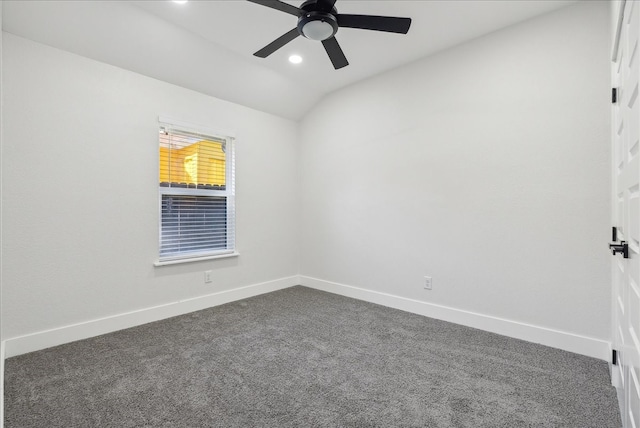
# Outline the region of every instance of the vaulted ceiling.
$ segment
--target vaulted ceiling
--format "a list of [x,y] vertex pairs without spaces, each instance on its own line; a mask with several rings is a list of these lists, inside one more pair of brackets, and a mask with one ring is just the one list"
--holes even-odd
[[[295,16],[242,0],[192,0],[184,4],[168,1],[18,1],[4,0],[2,14],[4,31],[226,100],[295,120],[300,119],[325,95],[366,78],[409,63],[477,37],[568,5],[576,1],[434,0],[394,0],[390,1],[338,0],[336,4],[339,13],[412,17],[412,26],[407,35],[343,28],[335,35],[351,65],[335,71],[320,42],[299,37],[266,59],[256,58],[253,53],[296,26]],[[292,53],[302,56],[304,62],[294,65],[287,60]],[[302,1],[290,1],[296,7]]]

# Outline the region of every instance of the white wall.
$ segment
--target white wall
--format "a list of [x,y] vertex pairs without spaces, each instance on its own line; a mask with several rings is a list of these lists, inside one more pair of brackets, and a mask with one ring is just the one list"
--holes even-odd
[[[301,126],[300,171],[301,177],[301,275],[569,333],[608,341],[610,321],[609,256],[606,245],[610,236],[609,203],[609,10],[606,2],[584,2],[492,34],[345,89],[325,98],[304,120]],[[434,291],[423,290],[423,275],[433,276]]]
[[[2,331],[2,312],[3,276],[1,248],[0,246],[0,428],[4,427],[4,362],[5,358],[4,341],[4,335]],[[3,33],[0,27],[0,160],[3,158],[3,139],[1,130],[3,129],[3,111],[2,107],[3,103],[3,61],[2,57]],[[3,201],[1,183],[0,186],[0,226],[2,225]],[[4,2],[0,1],[0,26],[1,27]],[[0,162],[0,183],[3,175],[2,168],[2,162]],[[2,232],[0,227],[0,240],[2,237]]]
[[[296,194],[296,123],[97,62],[5,33],[3,39],[3,91],[2,167],[3,173],[2,264],[3,276],[2,337],[6,339],[155,306],[296,275],[298,270],[296,224],[299,215]],[[237,247],[241,255],[237,258],[154,268],[158,248],[158,114],[216,129],[235,131],[237,138]],[[213,270],[213,285],[204,284],[203,271]]]
[[[8,339],[214,293],[301,274],[305,276],[598,339],[609,340],[609,279],[607,243],[609,236],[609,120],[608,10],[604,2],[585,2],[490,35],[346,89],[324,99],[301,125],[3,33],[3,112],[2,339]],[[161,114],[210,127],[235,130],[238,136],[237,195],[239,258],[153,268],[157,253],[157,116]],[[422,290],[424,274],[434,277],[434,291]],[[214,286],[203,284],[203,270],[214,270]]]

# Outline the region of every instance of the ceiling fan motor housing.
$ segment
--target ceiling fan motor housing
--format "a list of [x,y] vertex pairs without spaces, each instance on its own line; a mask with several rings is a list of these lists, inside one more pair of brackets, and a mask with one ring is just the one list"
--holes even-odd
[[338,29],[337,19],[332,14],[324,12],[309,12],[299,18],[297,27],[300,34],[308,39],[322,41],[334,36]]
[[320,4],[315,0],[307,0],[299,8],[306,12],[299,18],[297,27],[300,34],[308,39],[321,41],[333,37],[339,28],[336,16],[338,11],[333,7],[329,10],[323,10],[322,3]]

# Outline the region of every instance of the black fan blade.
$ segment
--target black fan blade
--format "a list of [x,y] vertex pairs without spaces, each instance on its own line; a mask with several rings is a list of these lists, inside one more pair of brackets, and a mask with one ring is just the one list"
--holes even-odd
[[405,18],[381,16],[363,15],[359,15],[339,14],[337,17],[339,27],[355,28],[388,32],[406,34],[410,28],[411,22],[411,18]]
[[344,67],[349,64],[346,58],[335,37],[331,37],[331,38],[321,41],[333,65],[336,70]]
[[316,4],[320,10],[328,12],[331,12],[336,2],[336,0],[316,0]]
[[304,12],[304,11],[296,7],[278,0],[246,0],[248,1],[287,13],[300,17]]
[[255,53],[253,55],[261,58],[265,58],[273,53],[300,35],[297,28],[294,28]]

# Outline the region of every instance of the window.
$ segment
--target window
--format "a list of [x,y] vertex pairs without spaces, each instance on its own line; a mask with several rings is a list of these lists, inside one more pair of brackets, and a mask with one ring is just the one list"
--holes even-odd
[[160,210],[160,241],[159,264],[235,254],[234,163],[233,138],[183,130],[170,125],[161,124],[159,135],[159,188]]

